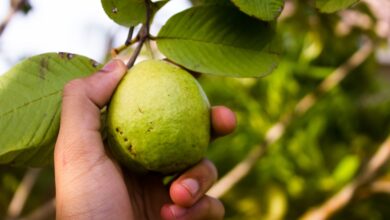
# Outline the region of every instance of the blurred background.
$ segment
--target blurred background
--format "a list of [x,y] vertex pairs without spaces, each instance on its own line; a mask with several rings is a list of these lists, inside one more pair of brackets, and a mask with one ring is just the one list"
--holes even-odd
[[[351,8],[332,14],[321,14],[313,6],[313,1],[287,0],[278,22],[278,37],[284,51],[278,68],[272,73],[260,79],[243,79],[203,76],[199,79],[213,105],[226,105],[237,113],[238,127],[234,134],[217,140],[210,145],[208,157],[217,165],[221,179],[209,193],[221,198],[226,208],[226,219],[276,220],[281,219],[337,219],[376,220],[390,219],[390,167],[388,162],[390,154],[390,0],[362,0]],[[23,58],[46,52],[61,51],[82,54],[102,62],[108,58],[112,48],[122,45],[126,39],[127,30],[116,25],[105,14],[99,1],[87,0],[29,0],[31,8],[13,13],[10,1],[1,0],[0,5],[0,25],[6,24],[4,31],[0,31],[0,75]],[[37,169],[18,168],[0,165],[0,219],[54,219],[54,177],[52,167]],[[170,16],[189,7],[198,1],[172,0],[157,14],[151,33],[156,33]],[[143,59],[151,53],[144,52]]]

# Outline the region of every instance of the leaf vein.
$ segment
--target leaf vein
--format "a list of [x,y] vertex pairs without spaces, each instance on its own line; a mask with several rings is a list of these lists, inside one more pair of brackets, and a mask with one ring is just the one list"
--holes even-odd
[[[191,39],[183,38],[165,37],[158,37],[157,40],[172,40],[185,41],[189,41],[199,43],[209,44],[218,46],[223,47],[227,47],[236,49],[245,50],[252,52],[266,52],[270,54],[277,55],[279,55],[280,54],[274,51],[270,51],[256,50],[252,48],[248,48],[240,47],[234,45],[224,44],[213,42],[209,42],[201,40]],[[265,47],[262,48],[266,48],[266,45]]]
[[0,118],[7,115],[17,111],[27,106],[35,103],[47,98],[49,98],[62,92],[62,88],[61,90],[53,92],[44,96],[38,98],[34,100],[24,103],[24,104],[14,108],[6,112],[2,113],[1,112]]

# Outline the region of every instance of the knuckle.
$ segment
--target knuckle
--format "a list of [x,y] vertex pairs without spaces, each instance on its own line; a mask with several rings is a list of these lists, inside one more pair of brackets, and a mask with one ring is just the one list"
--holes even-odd
[[83,79],[74,79],[65,84],[63,91],[63,97],[72,96],[79,93],[82,89],[83,90],[86,85]]
[[221,201],[217,199],[210,197],[206,197],[203,201],[203,207],[200,208],[206,211],[204,211],[206,217],[208,218],[213,219],[223,219],[223,218],[225,214],[225,209]]
[[218,212],[216,217],[218,218],[216,219],[223,219],[225,215],[225,208],[223,204],[220,200],[216,199],[215,199],[219,212]]
[[218,177],[218,173],[217,169],[213,163],[209,160],[208,159],[204,159],[203,163],[204,163],[205,166],[204,166],[206,170],[205,169],[205,173],[206,173],[210,174],[208,176],[212,181],[212,183],[216,182],[216,181]]

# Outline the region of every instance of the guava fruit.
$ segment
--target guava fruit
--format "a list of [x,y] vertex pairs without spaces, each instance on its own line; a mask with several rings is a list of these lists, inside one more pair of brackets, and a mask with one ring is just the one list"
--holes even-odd
[[123,78],[115,92],[108,107],[107,124],[107,134],[109,146],[114,156],[124,165],[130,169],[139,173],[155,172],[163,174],[171,174],[185,169],[201,160],[204,156],[210,139],[210,107],[207,97],[195,78],[184,70],[168,62],[157,60],[148,60],[135,65]]

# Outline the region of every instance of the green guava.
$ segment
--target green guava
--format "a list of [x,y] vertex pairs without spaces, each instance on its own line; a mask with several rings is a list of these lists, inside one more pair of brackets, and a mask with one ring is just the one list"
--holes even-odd
[[166,174],[171,174],[185,169],[201,160],[204,156],[210,139],[210,107],[207,97],[195,78],[184,70],[168,62],[155,60],[148,60],[135,65],[123,78],[113,96],[108,109],[107,122],[107,132],[109,146],[114,156],[124,165],[132,170],[140,173],[155,172]]

